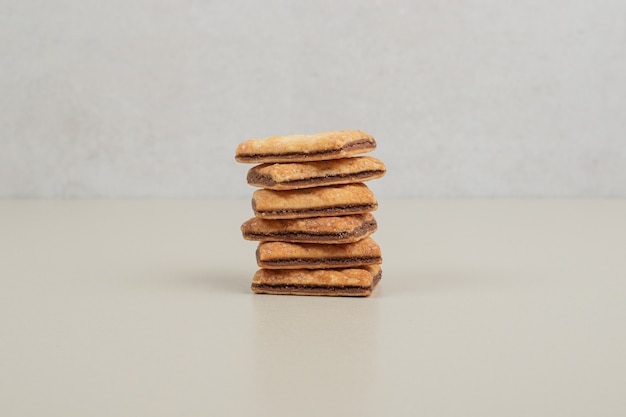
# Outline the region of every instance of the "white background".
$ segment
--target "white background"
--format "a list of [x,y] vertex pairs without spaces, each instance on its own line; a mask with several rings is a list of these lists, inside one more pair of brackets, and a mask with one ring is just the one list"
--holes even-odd
[[375,154],[387,163],[389,175],[371,186],[382,197],[599,197],[626,196],[626,2],[620,1],[310,1],[293,1],[93,0],[22,1],[0,0],[0,197],[244,197],[253,191],[245,182],[246,167],[233,161],[236,144],[251,137],[342,129],[361,129],[376,136],[379,146]]

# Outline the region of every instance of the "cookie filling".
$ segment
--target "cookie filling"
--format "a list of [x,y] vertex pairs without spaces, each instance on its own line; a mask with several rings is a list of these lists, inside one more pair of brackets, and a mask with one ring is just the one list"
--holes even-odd
[[252,289],[279,292],[289,292],[310,293],[324,293],[328,294],[337,293],[348,294],[352,293],[357,294],[371,290],[372,286],[364,287],[337,287],[321,286],[289,285],[279,285],[257,284],[252,284]]
[[316,266],[330,265],[333,266],[343,266],[352,265],[357,266],[364,265],[377,264],[382,262],[381,257],[355,257],[351,258],[299,258],[291,259],[287,258],[283,259],[265,260],[266,261],[258,260],[260,266],[264,267],[269,266],[276,266],[276,267],[309,265]]
[[331,207],[317,208],[309,208],[286,210],[280,210],[258,211],[256,209],[256,205],[253,204],[253,208],[256,214],[262,217],[272,218],[274,217],[278,218],[285,216],[301,215],[305,214],[309,217],[314,217],[327,215],[344,214],[354,214],[374,211],[377,207],[377,203],[372,204],[352,205],[343,205]]
[[380,175],[384,175],[385,171],[381,170],[370,170],[361,172],[345,174],[340,174],[302,179],[283,181],[275,181],[272,177],[259,174],[255,172],[249,172],[247,179],[248,183],[252,185],[256,184],[268,187],[279,185],[290,185],[294,186],[313,185],[322,183],[326,183],[343,180],[354,180],[354,182],[361,182],[362,180]]
[[356,241],[368,236],[370,231],[373,232],[372,228],[355,233],[342,232],[338,233],[318,234],[299,232],[260,233],[245,233],[244,236],[247,240],[262,241],[275,241],[298,242],[306,243],[309,242],[318,242],[335,241],[344,243],[348,243]]

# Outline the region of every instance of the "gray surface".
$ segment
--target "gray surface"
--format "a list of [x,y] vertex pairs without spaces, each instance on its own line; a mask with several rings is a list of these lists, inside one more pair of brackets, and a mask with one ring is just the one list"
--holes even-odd
[[574,2],[566,1],[305,1],[100,1],[66,0],[49,2],[0,0],[0,196],[54,197],[185,196],[247,196],[250,192],[242,180],[245,170],[232,164],[236,144],[251,137],[341,129],[363,129],[379,138],[380,156],[390,167],[389,181],[377,191],[383,196],[626,196],[626,76],[626,3],[615,1]]
[[381,228],[374,236],[384,252],[383,279],[371,298],[361,299],[253,295],[248,289],[255,266],[253,242],[243,241],[237,227],[252,214],[248,201],[120,202],[0,202],[0,416],[57,416],[335,416],[625,416],[626,334],[623,327],[626,314],[626,201],[384,201],[376,215]]

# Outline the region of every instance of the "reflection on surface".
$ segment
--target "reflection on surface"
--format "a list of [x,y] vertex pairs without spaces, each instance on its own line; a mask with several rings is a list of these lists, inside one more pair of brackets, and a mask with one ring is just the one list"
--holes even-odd
[[268,415],[292,410],[293,415],[319,415],[323,411],[333,410],[337,414],[344,412],[359,416],[371,401],[373,382],[376,378],[377,348],[376,334],[377,320],[377,302],[375,295],[369,298],[345,298],[254,295],[253,306],[255,329],[254,375],[257,407]]

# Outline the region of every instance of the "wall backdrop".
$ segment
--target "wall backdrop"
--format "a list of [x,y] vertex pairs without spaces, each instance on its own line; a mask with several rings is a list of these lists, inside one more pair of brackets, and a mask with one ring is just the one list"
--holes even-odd
[[380,148],[373,154],[387,162],[388,176],[371,184],[379,196],[392,197],[615,197],[626,197],[626,1],[577,1],[563,0],[339,1],[67,0],[0,0],[0,197],[248,197],[252,190],[244,181],[248,166],[234,163],[235,145],[248,138],[341,129],[361,129],[376,136]]

